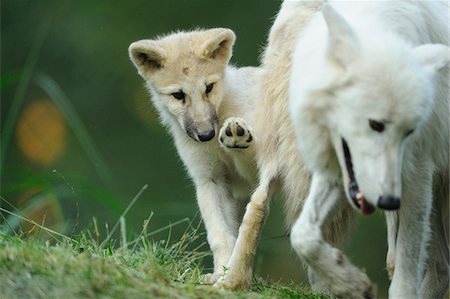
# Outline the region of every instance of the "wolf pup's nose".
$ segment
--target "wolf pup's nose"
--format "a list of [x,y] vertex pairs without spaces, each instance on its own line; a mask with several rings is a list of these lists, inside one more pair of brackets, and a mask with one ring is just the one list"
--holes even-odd
[[378,202],[377,206],[382,209],[387,210],[396,210],[400,208],[400,198],[394,196],[388,195],[383,195],[385,196],[380,196]]
[[209,132],[205,134],[198,134],[198,136],[199,140],[203,142],[208,141],[214,138],[215,134],[215,129],[214,129]]

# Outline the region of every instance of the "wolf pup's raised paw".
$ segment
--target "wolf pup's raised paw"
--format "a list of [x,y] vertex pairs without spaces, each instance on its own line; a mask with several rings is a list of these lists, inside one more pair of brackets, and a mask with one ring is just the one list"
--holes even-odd
[[240,118],[234,117],[229,117],[224,123],[224,124],[220,130],[219,135],[220,144],[226,148],[233,149],[245,149],[249,147],[253,141],[253,137],[248,126],[244,120]]

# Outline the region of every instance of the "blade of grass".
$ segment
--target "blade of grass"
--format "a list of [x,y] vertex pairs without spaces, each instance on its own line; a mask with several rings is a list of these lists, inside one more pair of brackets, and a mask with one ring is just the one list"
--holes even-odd
[[126,228],[126,224],[125,219],[122,215],[120,218],[120,223],[121,241],[121,248],[122,250],[126,250],[127,249],[127,245]]
[[104,160],[101,156],[82,121],[72,104],[70,100],[57,83],[52,78],[45,74],[39,73],[35,78],[36,84],[44,91],[48,94],[53,101],[63,113],[70,126],[88,157],[95,168],[99,176],[106,185],[111,185],[112,179],[111,174]]
[[5,217],[2,213],[1,215],[4,223],[0,224],[0,231],[7,234],[11,234],[11,233],[17,236],[17,230],[20,225],[20,219],[16,217],[9,215],[11,216]]
[[24,217],[20,215],[0,207],[0,211],[4,212],[5,213],[16,217],[20,219],[28,222],[36,226],[50,234],[51,236],[55,235],[63,238],[67,240],[72,241],[76,243],[77,241],[67,236],[50,229],[44,226],[43,226],[36,222],[28,218]]
[[[83,177],[77,174],[78,175],[69,175],[71,176],[64,175],[64,176],[68,182],[75,187],[72,182],[76,182],[76,188],[75,190],[76,194],[74,195],[70,187],[68,189],[66,184],[61,184],[53,188],[61,196],[66,196],[69,198],[73,198],[77,200],[84,201],[91,201],[93,200],[103,205],[108,208],[112,212],[114,217],[119,217],[126,205],[115,195],[109,186],[102,187],[97,184],[90,181],[87,177]],[[58,175],[58,182],[60,182]]]
[[[146,183],[141,189],[135,196],[132,200],[128,205],[120,217],[124,217],[128,212],[137,200],[148,187],[148,186]],[[120,223],[120,218],[119,219],[115,224],[111,230],[108,234],[105,240],[100,244],[100,248],[104,248],[103,247],[111,238],[113,234],[119,225]]]
[[0,196],[0,203],[3,202],[7,203],[10,207],[16,211],[16,213],[13,212],[9,210],[5,209],[0,206],[0,211],[2,211],[9,215],[11,216],[9,217],[14,217],[17,219],[25,221],[30,223],[46,231],[51,234],[52,232],[56,235],[61,236],[69,240],[72,240],[76,242],[76,241],[69,237],[57,232],[42,226],[24,215],[22,215],[22,211],[16,207],[7,200],[4,197]]
[[96,218],[94,216],[93,218],[93,222],[94,226],[95,237],[96,237],[95,239],[96,243],[95,243],[98,247],[100,235],[99,230],[97,224]]
[[[169,224],[161,228],[151,232],[143,235],[142,237],[148,238],[149,237],[166,230],[170,229],[175,226],[186,222],[190,223],[189,220],[189,218],[185,217],[187,218],[184,218],[175,222]],[[132,245],[139,241],[139,239],[137,239],[132,241],[127,245]]]
[[[16,229],[19,228],[20,224],[20,219],[11,215],[10,215],[6,218],[2,213],[2,219],[3,217],[4,221],[2,225],[0,225],[0,231],[1,231],[8,234],[13,233],[17,235]],[[22,212],[7,200],[4,197],[0,196],[0,204],[0,208],[2,208],[2,204],[1,203],[4,202],[8,205],[18,213],[21,214]]]
[[15,125],[18,116],[21,108],[35,68],[43,43],[48,32],[50,24],[50,18],[42,23],[37,33],[25,63],[24,69],[22,73],[16,93],[15,93],[11,107],[6,116],[1,138],[0,161],[0,174],[1,172],[9,144],[11,140]]
[[151,232],[146,235],[146,237],[148,237],[156,234],[165,230],[169,230],[173,227],[182,223],[186,222],[190,223],[189,217],[188,219],[187,217],[182,219],[165,226],[161,228]]
[[135,243],[131,250],[131,253],[134,253],[137,246],[138,242],[143,236],[147,234],[148,225],[153,216],[153,212],[151,212],[148,218],[144,221],[143,228],[140,233],[138,237],[134,240],[135,242]]

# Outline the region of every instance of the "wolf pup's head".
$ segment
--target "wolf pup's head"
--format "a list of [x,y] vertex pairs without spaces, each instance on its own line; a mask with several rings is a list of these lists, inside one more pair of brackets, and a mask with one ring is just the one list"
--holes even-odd
[[223,97],[223,80],[226,67],[231,57],[233,44],[235,40],[235,34],[229,29],[218,28],[203,31],[183,32],[172,34],[156,40],[142,40],[132,43],[129,47],[129,54],[140,75],[145,79],[154,104],[159,112],[163,123],[173,129],[173,126],[179,126],[191,138],[196,141],[206,142],[214,138],[218,129],[218,121],[217,112]]
[[328,40],[321,53],[308,61],[302,61],[305,52],[300,49],[296,50],[295,62],[298,73],[292,75],[290,107],[303,155],[312,170],[328,173],[342,173],[346,194],[351,204],[365,214],[369,214],[377,207],[388,210],[399,209],[402,190],[402,165],[404,150],[413,140],[423,133],[424,124],[429,121],[434,106],[435,76],[437,72],[448,64],[449,48],[443,45],[431,44],[415,47],[406,43],[393,34],[382,32],[371,35],[359,34],[358,28],[354,28],[334,9],[328,3],[322,8],[328,34]]

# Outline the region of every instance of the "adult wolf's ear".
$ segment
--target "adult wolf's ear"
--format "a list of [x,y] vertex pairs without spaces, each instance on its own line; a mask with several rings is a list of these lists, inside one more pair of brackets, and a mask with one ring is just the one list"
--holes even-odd
[[151,40],[141,40],[133,43],[129,47],[129,54],[132,61],[138,70],[139,74],[142,76],[150,72],[153,72],[163,67],[166,59],[166,54],[164,50],[160,47],[158,45],[155,41]]
[[434,74],[449,64],[450,60],[450,48],[442,44],[425,44],[420,46],[419,46],[414,49],[414,54],[426,71],[432,74]]
[[358,54],[359,50],[359,46],[357,38],[354,32],[350,26],[342,16],[329,4],[325,3],[322,7],[322,13],[328,28],[329,33],[327,55],[332,59],[343,67],[344,67],[353,61]]
[[211,29],[206,32],[209,37],[206,41],[202,46],[202,54],[205,58],[212,59],[218,59],[223,61],[227,64],[232,54],[232,47],[236,38],[234,33],[232,30],[223,28],[217,28],[215,29]]

